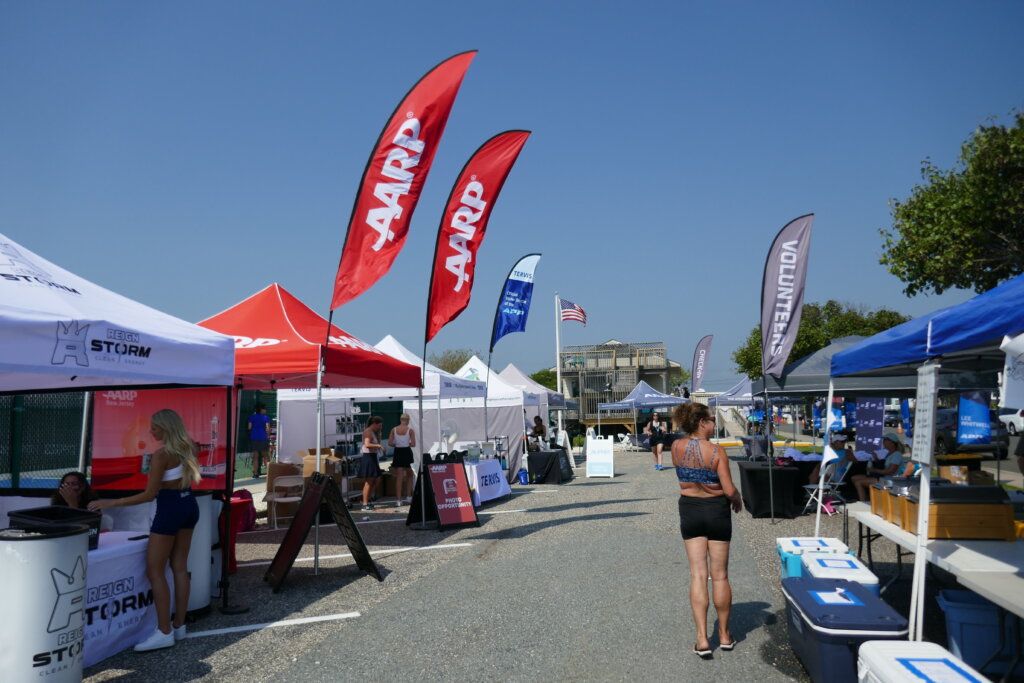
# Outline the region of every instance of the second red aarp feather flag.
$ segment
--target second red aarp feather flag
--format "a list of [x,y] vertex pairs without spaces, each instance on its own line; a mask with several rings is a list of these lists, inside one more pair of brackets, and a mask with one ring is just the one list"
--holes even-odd
[[453,104],[466,71],[477,51],[470,51],[453,56],[430,71],[412,88],[395,110],[382,132],[369,159],[354,202],[333,291],[331,310],[359,296],[388,271],[404,244],[410,221],[442,136]]
[[454,184],[440,223],[432,273],[427,314],[426,341],[430,341],[443,326],[458,316],[469,303],[475,268],[476,253],[484,237],[490,214],[504,183],[530,132],[516,130],[498,134],[484,143],[468,161]]

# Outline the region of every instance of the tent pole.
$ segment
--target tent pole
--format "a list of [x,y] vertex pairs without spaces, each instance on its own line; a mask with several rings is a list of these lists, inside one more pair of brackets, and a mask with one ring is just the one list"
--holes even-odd
[[79,450],[78,471],[84,474],[86,473],[86,454],[88,443],[88,429],[93,396],[93,392],[84,392],[83,401],[83,409]]
[[773,468],[774,450],[772,435],[773,431],[772,427],[771,410],[767,385],[767,378],[765,378],[765,419],[766,447],[769,470],[769,482],[770,504],[771,524],[775,525],[774,506],[774,489],[773,484],[774,472]]
[[[829,444],[825,443],[822,450],[822,462],[819,468],[818,495],[818,503],[816,512],[815,529],[814,538],[820,538],[820,525],[822,505],[823,482],[825,473],[825,458],[827,454],[827,450],[831,448]],[[830,408],[833,399],[834,391],[834,383],[830,376],[827,402]],[[832,422],[826,417],[826,434]],[[833,416],[829,407],[828,416]]]
[[493,347],[489,350],[487,367],[485,377],[484,411],[485,433],[485,440],[488,440],[490,435],[488,417],[488,404],[489,382],[489,378],[491,370]]
[[229,592],[230,582],[228,573],[231,545],[230,536],[232,527],[231,516],[231,501],[234,485],[234,472],[236,461],[236,443],[234,439],[234,433],[238,423],[232,423],[232,398],[234,387],[227,387],[225,413],[227,424],[225,443],[226,452],[224,530],[220,540],[222,558],[220,583],[222,602],[220,610],[223,614],[231,615],[244,613],[250,610],[247,605],[231,605],[229,599]]

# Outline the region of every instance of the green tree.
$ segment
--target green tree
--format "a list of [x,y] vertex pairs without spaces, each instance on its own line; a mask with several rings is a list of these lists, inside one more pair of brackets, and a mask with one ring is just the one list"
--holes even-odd
[[[673,390],[678,385],[689,386],[691,375],[689,371],[682,368],[673,368],[670,373],[669,382],[669,391]],[[695,389],[694,387],[690,387],[691,391]]]
[[557,387],[557,374],[555,370],[549,369],[542,369],[530,375],[529,377],[536,382],[547,388],[556,391],[560,391]]
[[[786,362],[792,362],[827,346],[831,340],[851,335],[869,336],[885,330],[909,320],[907,316],[885,308],[869,312],[865,307],[840,303],[830,299],[824,304],[811,303],[803,305],[800,326],[794,345]],[[737,371],[754,379],[760,378],[762,374],[761,355],[761,328],[758,324],[750,333],[744,343],[734,351],[732,356]]]
[[880,230],[884,250],[879,262],[906,284],[904,290],[907,295],[933,291],[939,294],[950,288],[972,289],[981,293],[1024,271],[1024,114],[1016,112],[1012,126],[980,126],[962,146],[957,163],[951,170],[940,170],[927,159],[922,164],[922,177],[926,183],[914,187],[908,199],[891,199],[892,230]]
[[470,349],[449,349],[439,353],[433,353],[427,358],[428,362],[445,371],[450,373],[454,373],[460,369],[472,356],[480,354]]

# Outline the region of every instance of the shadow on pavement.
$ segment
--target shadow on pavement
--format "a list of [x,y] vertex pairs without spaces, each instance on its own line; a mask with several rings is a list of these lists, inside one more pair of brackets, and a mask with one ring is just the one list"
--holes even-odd
[[546,520],[531,524],[504,529],[498,531],[466,537],[471,540],[500,539],[507,539],[522,538],[542,530],[565,524],[603,519],[610,519],[643,516],[651,513],[631,512],[612,513],[589,515],[552,520]]

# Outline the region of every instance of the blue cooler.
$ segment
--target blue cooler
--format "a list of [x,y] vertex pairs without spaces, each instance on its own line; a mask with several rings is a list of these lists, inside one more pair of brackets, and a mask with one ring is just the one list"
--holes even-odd
[[787,602],[787,628],[791,647],[815,683],[857,683],[857,650],[863,642],[871,640],[901,640],[907,637],[907,621],[867,588],[853,581],[807,578],[787,578],[782,580],[782,588]]
[[790,537],[786,538],[777,538],[777,549],[781,562],[781,578],[799,577],[803,574],[801,558],[800,556],[807,552],[825,552],[849,554],[848,547],[838,539],[834,538],[808,537]]
[[988,679],[941,646],[931,642],[871,641],[861,644],[858,655],[858,680],[863,683],[987,683]]
[[879,579],[866,565],[853,555],[844,555],[833,553],[809,552],[800,556],[804,577],[827,579],[843,579],[856,582],[866,587],[876,595],[880,595]]

